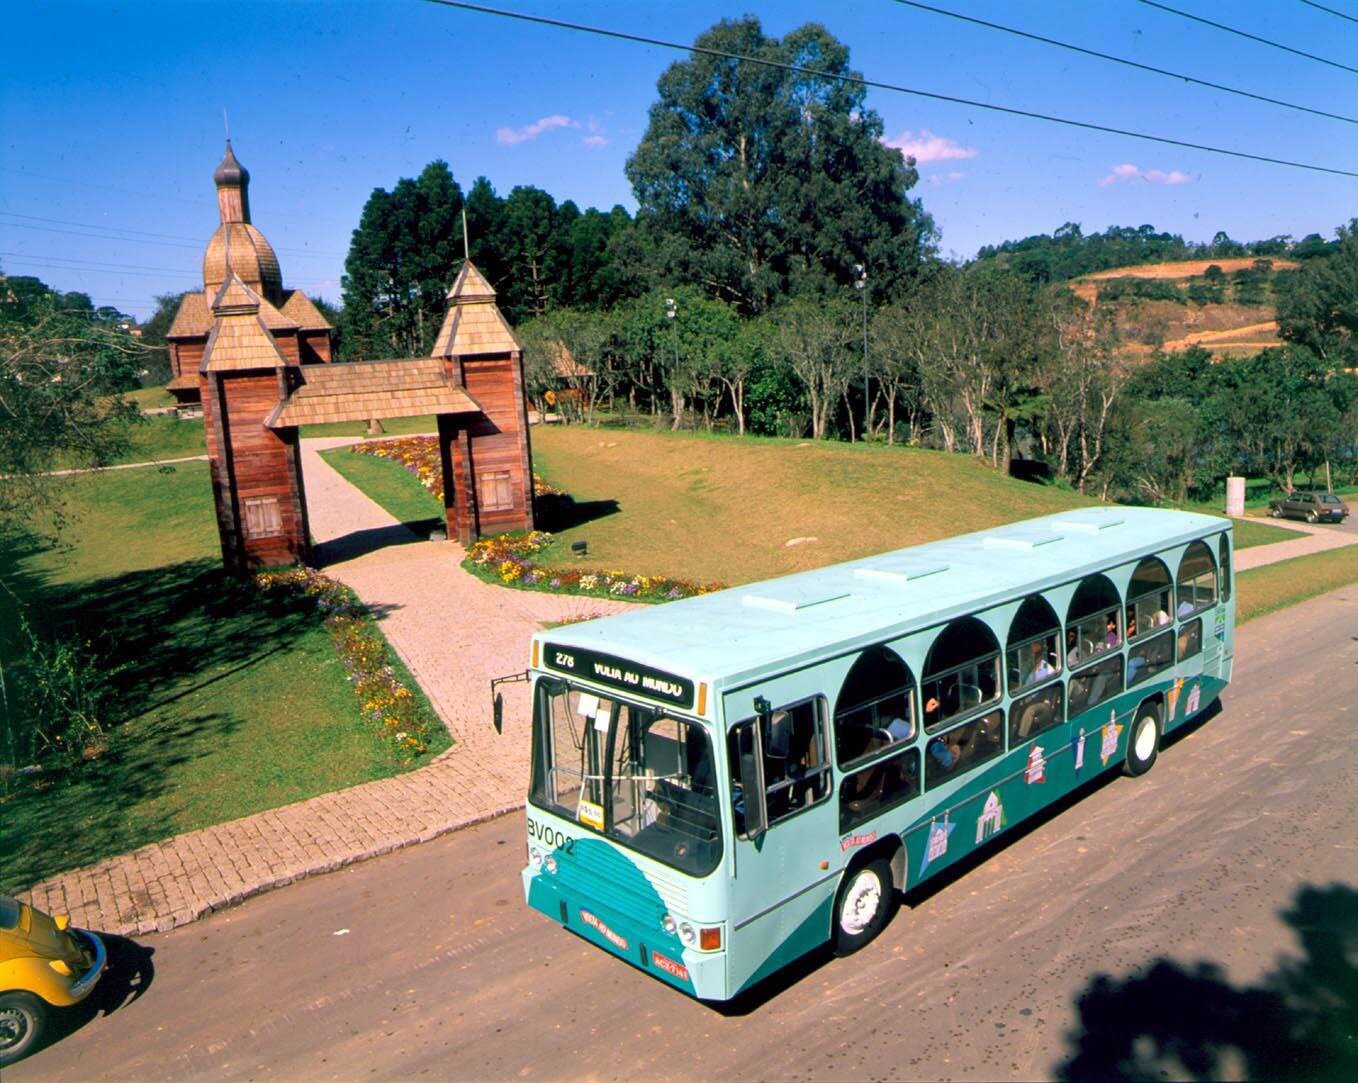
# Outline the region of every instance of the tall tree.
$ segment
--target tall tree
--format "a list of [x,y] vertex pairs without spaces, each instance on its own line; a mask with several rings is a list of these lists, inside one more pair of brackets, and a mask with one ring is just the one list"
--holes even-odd
[[789,367],[804,387],[810,408],[812,435],[814,439],[828,439],[833,415],[853,379],[860,371],[858,361],[848,348],[855,336],[854,307],[841,297],[824,302],[804,299],[794,300],[777,311],[779,345]]
[[133,386],[148,351],[121,327],[98,320],[83,294],[70,295],[51,290],[36,279],[7,279],[0,274],[0,532],[51,493],[45,473],[57,465],[59,457],[73,457],[83,464],[100,465],[125,447],[129,423],[136,411],[116,394]]
[[915,271],[934,240],[933,222],[908,192],[919,179],[912,162],[881,142],[882,119],[865,105],[865,88],[839,77],[852,77],[847,48],[818,24],[807,24],[779,39],[765,35],[756,17],[722,21],[698,37],[696,47],[727,55],[702,52],[671,66],[661,77],[648,128],[626,168],[639,205],[637,225],[651,242],[637,246],[637,255],[748,313],[759,313],[793,293],[823,292],[850,284],[855,262],[869,265],[879,296],[892,297]]
[[1294,273],[1285,279],[1278,307],[1279,334],[1284,340],[1308,347],[1319,356],[1344,367],[1358,365],[1358,218],[1336,230],[1338,243],[1324,256],[1308,260]]
[[446,310],[446,292],[464,255],[461,216],[463,196],[446,163],[440,160],[428,164],[417,179],[402,178],[391,192],[376,188],[365,205],[358,228],[353,233],[343,281],[343,330],[349,360],[424,355],[431,349]]

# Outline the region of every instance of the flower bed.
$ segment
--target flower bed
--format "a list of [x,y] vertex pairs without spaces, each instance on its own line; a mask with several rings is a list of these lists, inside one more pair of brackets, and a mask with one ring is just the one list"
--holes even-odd
[[[669,601],[722,589],[721,584],[701,584],[664,576],[641,576],[618,571],[603,571],[538,565],[532,558],[550,543],[552,535],[541,530],[528,533],[505,534],[476,541],[469,550],[463,566],[487,581],[529,589],[654,602]],[[351,451],[388,459],[402,465],[439,499],[443,499],[443,481],[437,439],[428,435],[353,444]],[[540,502],[544,497],[570,501],[569,495],[534,474],[534,497]]]
[[437,438],[428,436],[416,436],[396,439],[362,442],[352,446],[351,451],[356,454],[364,454],[397,462],[416,477],[427,490],[440,500],[444,497],[443,479]]
[[281,594],[292,599],[311,598],[325,625],[359,704],[362,717],[375,727],[394,755],[407,762],[429,749],[431,735],[440,724],[422,698],[414,694],[396,673],[397,659],[367,610],[348,587],[310,568],[297,567],[257,572],[253,581],[264,592]]
[[721,584],[701,584],[665,576],[634,575],[619,571],[604,571],[538,565],[532,558],[551,541],[551,535],[538,530],[530,533],[506,534],[480,539],[471,546],[463,566],[486,580],[521,588],[650,602],[670,601],[723,589]]

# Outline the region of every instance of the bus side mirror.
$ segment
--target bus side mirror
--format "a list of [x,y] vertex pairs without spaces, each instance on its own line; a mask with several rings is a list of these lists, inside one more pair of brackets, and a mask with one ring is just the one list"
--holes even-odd
[[762,765],[762,757],[757,752],[741,753],[740,760],[740,773],[744,810],[744,833],[751,841],[758,842],[765,833],[767,826],[767,816]]
[[503,730],[503,713],[504,703],[502,694],[497,692],[494,697],[493,702],[493,724],[497,734],[502,734]]

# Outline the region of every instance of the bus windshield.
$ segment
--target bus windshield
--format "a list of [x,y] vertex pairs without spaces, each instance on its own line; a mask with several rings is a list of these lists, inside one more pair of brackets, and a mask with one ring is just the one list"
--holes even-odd
[[534,707],[532,784],[530,795],[533,805],[577,821],[626,846],[691,875],[707,875],[717,866],[722,853],[712,745],[704,727],[654,709],[592,693],[552,678],[539,682]]

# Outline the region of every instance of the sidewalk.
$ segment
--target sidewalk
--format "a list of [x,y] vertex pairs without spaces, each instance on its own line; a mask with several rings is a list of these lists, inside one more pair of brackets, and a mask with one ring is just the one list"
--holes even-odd
[[[463,552],[453,541],[421,541],[319,459],[319,449],[354,443],[354,439],[303,440],[304,472],[311,526],[326,573],[346,583],[378,614],[381,627],[453,735],[455,745],[424,768],[172,838],[39,883],[28,895],[33,904],[46,911],[69,913],[75,925],[125,935],[164,931],[268,889],[462,828],[522,807],[528,779],[528,695],[524,684],[505,685],[505,732],[498,736],[491,725],[490,679],[526,669],[528,637],[545,622],[580,619],[628,608],[625,603],[502,589],[470,576],[459,567]],[[1245,550],[1236,557],[1239,570],[1358,542],[1358,532],[1288,523],[1302,535],[1296,539]]]

